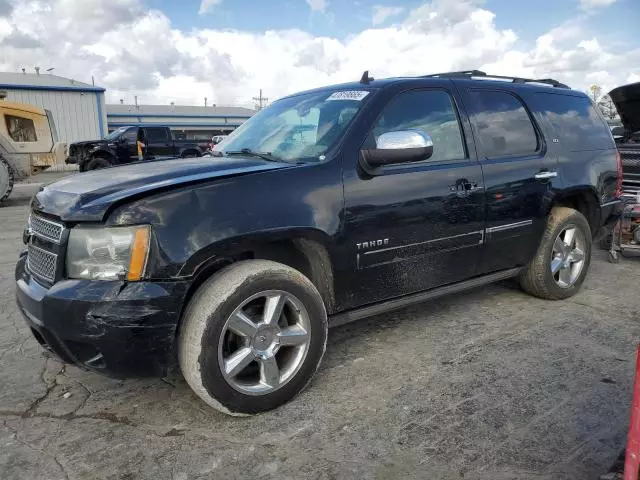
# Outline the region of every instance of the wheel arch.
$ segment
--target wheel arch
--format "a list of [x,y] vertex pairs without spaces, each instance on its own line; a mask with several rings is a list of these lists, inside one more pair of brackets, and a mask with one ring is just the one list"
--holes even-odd
[[181,149],[179,155],[182,157],[186,157],[187,155],[192,153],[195,157],[199,157],[202,156],[202,153],[198,148],[194,147],[186,147]]
[[554,206],[563,206],[575,209],[584,215],[591,229],[592,236],[595,237],[597,235],[601,222],[601,214],[599,201],[595,189],[585,186],[565,191],[556,195],[552,201],[548,214]]
[[[195,255],[185,265],[181,271],[181,276],[189,276],[193,279],[184,298],[177,334],[179,331],[182,315],[193,295],[204,282],[225,267],[239,261],[252,259],[269,260],[284,264],[299,271],[308,278],[318,290],[324,303],[327,314],[335,313],[335,296],[333,263],[330,256],[324,232],[295,231],[288,232],[286,236],[266,239],[254,239],[242,242],[235,248],[226,248],[222,254],[215,254],[210,251],[203,253],[202,251]],[[214,250],[220,251],[220,246]],[[193,265],[196,259],[198,264]]]

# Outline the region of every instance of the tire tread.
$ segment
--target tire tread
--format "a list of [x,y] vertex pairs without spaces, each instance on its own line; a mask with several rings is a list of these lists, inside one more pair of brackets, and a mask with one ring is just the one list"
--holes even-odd
[[[569,207],[559,206],[554,206],[551,211],[548,218],[546,227],[539,247],[534,257],[521,274],[519,280],[522,289],[526,292],[532,295],[543,299],[556,300],[567,297],[563,295],[559,295],[551,290],[549,283],[545,279],[548,267],[548,259],[544,252],[549,242],[554,242],[556,237],[558,228],[572,217],[579,216],[587,229],[585,233],[588,242],[591,241],[591,232],[587,222],[583,215],[578,211]],[[587,266],[586,264],[584,274],[586,275]]]

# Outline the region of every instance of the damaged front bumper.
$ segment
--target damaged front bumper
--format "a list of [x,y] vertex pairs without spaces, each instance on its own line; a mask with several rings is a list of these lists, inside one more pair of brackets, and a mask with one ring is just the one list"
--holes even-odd
[[65,361],[93,371],[120,378],[146,376],[163,376],[174,360],[175,334],[188,285],[186,281],[166,282],[134,282],[112,281],[63,280],[48,288],[37,282],[24,267],[26,258],[23,254],[18,262],[15,271],[17,303],[37,341]]

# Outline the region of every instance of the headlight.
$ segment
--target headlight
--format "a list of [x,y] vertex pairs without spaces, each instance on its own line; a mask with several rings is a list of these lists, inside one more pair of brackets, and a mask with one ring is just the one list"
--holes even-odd
[[150,226],[136,226],[134,227],[83,228],[73,228],[70,232],[66,260],[68,278],[105,280],[124,279],[131,281],[141,280],[145,272],[149,248]]

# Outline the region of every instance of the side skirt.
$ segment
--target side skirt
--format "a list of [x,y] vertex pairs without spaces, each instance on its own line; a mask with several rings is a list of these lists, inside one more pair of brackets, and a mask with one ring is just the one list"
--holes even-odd
[[443,296],[475,288],[499,281],[515,277],[521,272],[522,268],[513,268],[477,277],[457,283],[436,288],[426,291],[416,293],[355,309],[343,312],[333,315],[328,318],[329,327],[334,327],[364,318],[389,312],[395,310],[400,309],[413,304],[422,302]]

